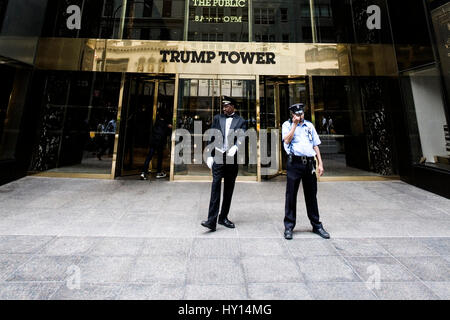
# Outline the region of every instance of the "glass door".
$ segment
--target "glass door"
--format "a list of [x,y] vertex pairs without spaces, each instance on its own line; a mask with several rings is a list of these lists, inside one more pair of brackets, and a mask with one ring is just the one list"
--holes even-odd
[[[306,111],[306,119],[311,119],[314,113],[309,103],[309,95],[308,84],[306,78],[301,78],[291,79],[283,77],[261,77],[260,82],[261,123],[261,129],[267,130],[268,136],[267,141],[268,145],[276,143],[277,157],[270,154],[271,148],[267,147],[268,157],[277,163],[271,163],[262,164],[262,175],[266,180],[277,176],[286,171],[286,157],[281,140],[281,132],[282,124],[289,119],[290,115],[289,108],[293,104],[302,102],[307,106]],[[278,137],[277,141],[271,141],[273,131],[278,132]]]
[[[120,148],[121,152],[118,165],[119,171],[118,176],[138,176],[143,170],[145,161],[150,149],[150,144],[153,132],[153,127],[158,117],[162,117],[170,124],[173,118],[174,95],[175,89],[175,80],[173,76],[157,77],[143,74],[127,76],[124,95],[121,119]],[[164,144],[162,166],[163,171],[169,172],[170,168],[170,131]],[[149,167],[149,173],[157,173],[152,169],[157,167],[157,154],[155,154]]]
[[[179,91],[176,118],[176,127],[179,133],[184,132],[188,137],[178,139],[174,144],[174,157],[178,157],[178,161],[174,161],[174,180],[204,180],[211,176],[211,171],[203,160],[203,153],[208,143],[203,138],[206,131],[211,128],[212,122],[216,115],[223,113],[220,102],[223,95],[234,98],[238,103],[236,110],[242,118],[246,120],[248,129],[256,131],[256,84],[255,77],[246,78],[220,77],[183,76],[179,81]],[[247,138],[245,163],[240,166],[238,179],[245,180],[257,180],[257,162],[250,160],[258,158],[252,152]]]

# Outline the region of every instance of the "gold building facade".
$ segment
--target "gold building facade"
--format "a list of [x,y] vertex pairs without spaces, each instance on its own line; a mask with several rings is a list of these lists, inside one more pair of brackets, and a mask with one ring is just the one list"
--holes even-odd
[[[345,179],[388,179],[401,177],[405,161],[402,132],[412,121],[405,119],[405,85],[416,84],[409,77],[419,76],[439,82],[439,70],[427,32],[417,33],[416,39],[403,32],[395,19],[402,10],[391,1],[337,0],[278,0],[269,2],[257,0],[161,0],[147,1],[115,0],[93,1],[88,0],[58,1],[49,0],[41,9],[40,31],[36,35],[1,32],[0,37],[0,56],[28,66],[32,70],[30,99],[31,116],[34,120],[28,173],[52,176],[116,178],[138,177],[147,153],[153,125],[160,114],[169,115],[174,129],[164,152],[164,167],[171,180],[208,180],[210,175],[205,163],[197,158],[189,163],[177,163],[177,130],[184,129],[192,135],[192,154],[204,147],[204,142],[195,138],[207,131],[214,115],[221,112],[219,101],[222,96],[231,96],[239,102],[239,111],[257,138],[257,148],[248,148],[245,163],[240,167],[239,180],[260,181],[284,174],[285,158],[279,135],[282,123],[289,118],[287,110],[290,104],[301,102],[307,105],[307,119],[313,122],[322,140],[322,149],[326,170],[324,180]],[[426,154],[424,145],[418,152],[412,143],[408,151],[418,163],[440,166],[446,155],[445,149],[434,148],[425,160],[416,157]],[[445,20],[446,6],[437,6],[434,15],[439,23]],[[412,6],[417,17],[426,14],[419,9],[422,0],[416,0]],[[12,2],[4,1],[3,7],[13,11]],[[444,93],[441,100],[443,113],[447,114]],[[251,157],[257,158],[255,163],[248,163]],[[2,25],[12,25],[6,18]],[[424,69],[429,70],[423,74],[416,71]]]

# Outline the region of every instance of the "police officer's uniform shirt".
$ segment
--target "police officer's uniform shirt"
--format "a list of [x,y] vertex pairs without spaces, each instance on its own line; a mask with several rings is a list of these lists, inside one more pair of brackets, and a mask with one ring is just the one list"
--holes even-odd
[[[284,143],[284,148],[287,154],[292,154],[296,156],[303,156],[312,157],[316,156],[316,151],[315,153],[314,147],[320,145],[321,141],[312,123],[306,120],[304,120],[303,124],[298,124],[294,134],[294,136],[290,144]],[[282,126],[282,131],[283,143],[284,141],[284,137],[286,137],[294,124],[289,121],[285,121]]]

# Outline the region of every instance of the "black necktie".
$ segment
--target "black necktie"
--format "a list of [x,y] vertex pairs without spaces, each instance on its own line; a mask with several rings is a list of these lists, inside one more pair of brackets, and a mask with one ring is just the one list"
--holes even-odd
[[234,117],[234,113],[233,115],[226,115],[227,118],[233,118]]

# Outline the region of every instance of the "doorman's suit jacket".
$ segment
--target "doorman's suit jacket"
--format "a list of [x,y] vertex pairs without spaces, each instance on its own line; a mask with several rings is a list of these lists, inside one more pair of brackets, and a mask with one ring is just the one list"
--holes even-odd
[[[239,148],[245,141],[245,132],[247,129],[247,125],[246,121],[235,112],[232,122],[230,127],[228,140],[229,142],[229,148],[235,145]],[[221,131],[222,137],[222,146],[225,142],[225,138],[226,124],[227,116],[223,114],[220,114],[215,116],[212,124],[211,129],[216,129]],[[206,150],[211,152],[211,156],[214,157],[215,155],[215,150],[214,146],[212,150]],[[213,143],[215,138],[216,137],[212,136],[209,142],[209,147],[211,147],[211,143]],[[231,134],[234,129],[235,133]],[[233,141],[229,140],[234,137]]]

